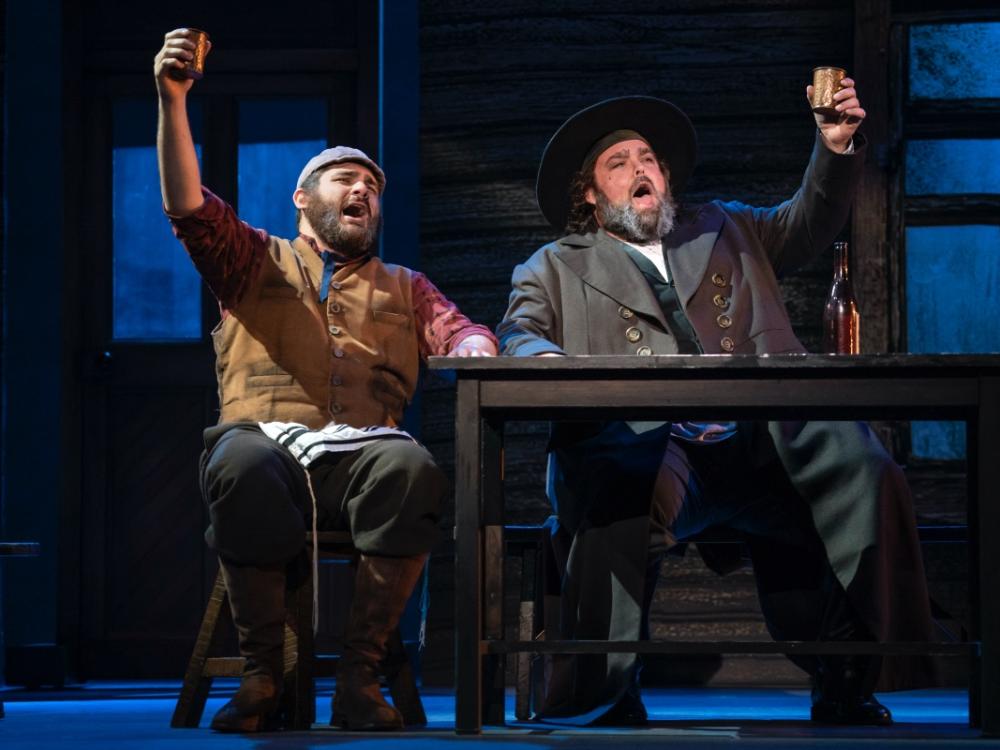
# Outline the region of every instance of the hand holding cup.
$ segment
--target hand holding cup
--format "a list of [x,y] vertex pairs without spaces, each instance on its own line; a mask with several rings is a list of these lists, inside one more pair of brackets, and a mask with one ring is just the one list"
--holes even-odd
[[813,84],[806,86],[806,93],[818,128],[829,146],[836,152],[843,152],[850,143],[855,132],[866,114],[860,103],[853,79],[847,77],[843,69],[830,67],[815,68]]
[[160,95],[169,98],[186,95],[195,80],[203,77],[205,59],[211,48],[211,42],[206,32],[191,28],[182,28],[168,32],[165,36],[163,46],[154,59],[154,71]]

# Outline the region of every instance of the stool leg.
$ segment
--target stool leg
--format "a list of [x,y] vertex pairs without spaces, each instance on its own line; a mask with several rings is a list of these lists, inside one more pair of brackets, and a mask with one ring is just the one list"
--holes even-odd
[[390,636],[387,646],[387,655],[383,665],[383,669],[394,706],[402,715],[405,726],[425,726],[427,722],[425,711],[416,684],[413,670],[405,649],[398,626]]
[[212,682],[212,678],[204,675],[206,659],[218,625],[219,616],[226,593],[225,585],[220,570],[216,577],[212,592],[208,601],[192,655],[189,661],[182,687],[171,721],[171,728],[197,728],[202,716]]

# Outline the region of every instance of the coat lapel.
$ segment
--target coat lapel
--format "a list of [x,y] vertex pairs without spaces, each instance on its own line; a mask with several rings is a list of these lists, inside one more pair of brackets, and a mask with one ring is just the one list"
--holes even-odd
[[620,242],[600,230],[595,233],[584,235],[570,235],[559,242],[561,251],[556,256],[562,261],[587,284],[615,300],[621,305],[643,315],[657,320],[664,330],[668,330],[664,315],[648,283],[636,265],[628,256]]
[[698,289],[706,273],[713,248],[718,238],[724,219],[724,214],[711,204],[706,204],[690,222],[681,223],[676,229],[664,238],[664,245],[670,270],[673,275],[677,293],[685,308]]

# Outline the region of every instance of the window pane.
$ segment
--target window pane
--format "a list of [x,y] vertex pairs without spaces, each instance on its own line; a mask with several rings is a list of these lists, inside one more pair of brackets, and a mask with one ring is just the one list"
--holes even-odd
[[[906,264],[907,332],[909,351],[921,353],[953,353],[1000,352],[1000,327],[989,324],[1000,317],[1000,226],[971,225],[967,226],[911,227],[906,229]],[[965,433],[961,423],[914,423],[911,429],[913,448],[917,456],[953,459],[964,455]]]
[[[201,281],[191,262],[174,236],[162,209],[155,144],[157,106],[154,98],[117,100],[113,107],[113,335],[115,340],[188,340],[201,338]],[[190,101],[189,112],[196,138],[200,129],[200,108],[196,101]]]
[[909,95],[911,99],[1000,98],[1000,67],[996,62],[1000,57],[1000,23],[982,23],[911,25],[909,46],[910,58]]
[[911,140],[906,145],[906,193],[910,195],[978,193],[1000,193],[1000,140]]
[[941,421],[912,421],[911,426],[911,455],[922,458],[944,460],[957,460],[964,459],[966,454],[966,426],[964,422]]
[[239,211],[241,218],[250,224],[282,237],[295,237],[297,233],[294,220],[295,210],[291,198],[299,173],[309,159],[326,147],[328,130],[327,99],[302,99],[246,100],[239,103],[239,130],[238,177]]

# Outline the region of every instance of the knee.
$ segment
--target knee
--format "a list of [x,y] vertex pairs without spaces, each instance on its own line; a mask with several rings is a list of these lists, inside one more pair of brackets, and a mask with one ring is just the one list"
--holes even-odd
[[299,484],[305,484],[293,459],[282,455],[281,449],[262,433],[251,430],[235,429],[222,436],[206,458],[202,473],[202,489],[209,513],[210,527],[205,535],[210,546],[224,556],[237,562],[257,564],[287,560],[301,548],[305,531],[302,514],[298,506]]
[[210,506],[225,496],[239,495],[251,488],[256,492],[273,486],[276,482],[281,481],[280,461],[276,461],[275,446],[263,433],[242,429],[233,429],[222,436],[208,455],[202,471],[202,480],[206,503]]
[[387,465],[387,474],[394,477],[409,491],[405,494],[419,494],[425,499],[433,499],[436,503],[440,503],[447,489],[447,479],[444,473],[437,465],[433,457],[427,449],[415,442],[399,440],[388,443],[385,458]]

